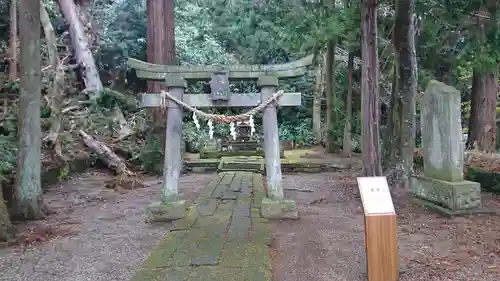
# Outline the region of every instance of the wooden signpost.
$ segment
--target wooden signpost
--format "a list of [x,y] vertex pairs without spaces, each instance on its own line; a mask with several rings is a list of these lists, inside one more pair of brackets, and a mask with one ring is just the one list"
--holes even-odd
[[365,241],[367,264],[367,269],[368,281],[398,281],[399,275],[396,214],[389,189],[387,181],[385,177],[358,177],[357,179],[364,211],[365,233]]

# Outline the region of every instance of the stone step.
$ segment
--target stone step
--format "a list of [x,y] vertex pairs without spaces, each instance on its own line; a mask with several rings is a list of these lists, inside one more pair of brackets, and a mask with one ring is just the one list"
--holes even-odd
[[[265,173],[265,162],[263,157],[255,156],[234,156],[232,157],[222,157],[219,159],[214,158],[210,159],[204,159],[186,160],[184,163],[187,169],[192,172],[201,172],[199,173],[218,171],[240,171],[245,169],[256,172],[261,172]],[[352,163],[344,162],[332,162],[304,159],[297,160],[293,159],[281,159],[281,167],[283,173],[296,173],[300,172],[305,173],[315,173],[348,169],[352,168]]]

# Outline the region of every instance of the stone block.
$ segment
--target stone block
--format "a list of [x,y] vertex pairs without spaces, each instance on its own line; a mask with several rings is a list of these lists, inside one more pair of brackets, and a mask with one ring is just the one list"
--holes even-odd
[[261,205],[261,216],[265,218],[272,219],[299,219],[297,208],[296,210],[296,205],[295,201],[286,199],[282,200],[272,200],[268,198],[263,198]]
[[422,176],[411,178],[411,191],[415,197],[429,201],[437,204],[452,211],[473,209],[481,207],[481,191],[480,184],[475,182],[462,180],[462,181],[451,182]]
[[238,197],[240,193],[239,191],[233,191],[227,190],[223,192],[220,198],[223,200],[236,200]]
[[245,156],[259,156],[264,157],[264,151],[262,150],[258,150],[254,151],[216,151],[218,152],[210,151],[200,151],[200,158],[203,159],[219,159],[223,157]]
[[229,230],[227,234],[227,242],[233,243],[237,242],[241,243],[245,243],[249,241],[249,233],[251,226],[251,218],[249,217],[233,217],[232,221],[230,225]]
[[208,169],[205,167],[193,167],[192,169],[191,167],[191,172],[196,173],[206,173]]
[[196,209],[199,216],[211,216],[215,213],[217,206],[217,199],[213,198],[197,198],[195,202]]
[[147,209],[147,222],[166,222],[179,219],[183,217],[187,211],[187,206],[185,200],[179,200],[177,201],[173,201],[167,202],[163,201],[155,202],[149,205]]
[[169,232],[165,238],[161,240],[159,244],[150,254],[147,260],[143,266],[143,268],[153,269],[154,268],[163,268],[169,266],[172,257],[178,246],[187,235],[189,231],[185,230],[179,231],[173,231]]
[[218,170],[219,172],[226,171],[253,171],[259,173],[264,171],[264,161],[260,158],[251,158],[229,157],[225,157],[220,160]]
[[189,207],[187,212],[186,213],[182,218],[177,220],[173,222],[174,226],[171,230],[172,231],[186,230],[191,228],[195,223],[199,217],[196,206],[193,205]]
[[459,91],[452,87],[432,79],[427,86],[421,102],[421,121],[422,143],[424,158],[424,175],[430,178],[440,179],[444,181],[463,181],[463,165],[464,161],[463,157],[464,149],[462,141],[461,118],[461,96]]
[[224,243],[224,237],[225,227],[221,227],[220,225],[208,225],[203,228],[189,231],[187,235],[179,244],[171,259],[171,266],[181,267],[190,266],[217,265],[219,260]]

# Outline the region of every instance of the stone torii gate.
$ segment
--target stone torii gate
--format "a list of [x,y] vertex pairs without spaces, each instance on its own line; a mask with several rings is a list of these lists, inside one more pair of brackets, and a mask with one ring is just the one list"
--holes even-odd
[[[312,62],[312,55],[299,60],[285,64],[263,65],[209,66],[167,66],[148,63],[133,59],[128,59],[128,66],[136,70],[138,78],[154,80],[165,80],[169,96],[187,105],[198,108],[217,107],[254,107],[267,101],[277,93],[278,79],[302,76]],[[171,99],[165,99],[165,95],[160,93],[144,93],[142,97],[142,106],[147,107],[167,107],[167,119],[164,176],[161,201],[151,204],[148,208],[148,221],[157,221],[174,220],[183,217],[186,210],[185,201],[179,197],[179,180],[182,167],[181,142],[183,109],[179,103]],[[267,198],[263,199],[261,212],[264,217],[270,210],[272,218],[289,217],[296,213],[295,202],[291,200],[284,200],[280,159],[280,145],[278,133],[277,106],[297,106],[301,104],[301,93],[282,93],[278,99],[269,103],[263,110],[264,147],[267,183]],[[256,80],[261,93],[250,93],[242,94],[230,92],[229,83],[230,79],[237,80]],[[205,81],[210,79],[211,93],[199,94],[184,94],[188,81]]]

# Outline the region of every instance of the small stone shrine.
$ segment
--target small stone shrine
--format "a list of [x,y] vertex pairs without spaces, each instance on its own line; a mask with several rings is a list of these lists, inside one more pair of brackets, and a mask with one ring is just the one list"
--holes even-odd
[[222,145],[222,149],[228,151],[232,152],[247,151],[257,153],[259,150],[262,151],[262,148],[257,140],[253,140],[251,139],[253,132],[251,132],[253,129],[249,122],[243,121],[239,121],[241,122],[237,122],[235,132],[236,137],[232,139],[230,138],[225,141]]

